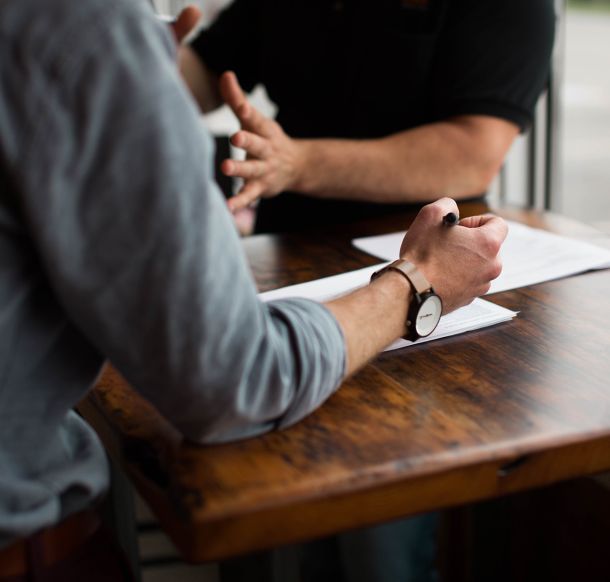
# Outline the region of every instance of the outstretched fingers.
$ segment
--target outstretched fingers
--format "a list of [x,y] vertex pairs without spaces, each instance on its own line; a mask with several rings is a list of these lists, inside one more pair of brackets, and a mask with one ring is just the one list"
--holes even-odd
[[220,92],[223,100],[231,109],[238,119],[242,127],[251,132],[267,137],[269,136],[272,130],[272,122],[249,103],[246,95],[240,85],[234,72],[228,71],[221,75],[219,82]]
[[254,159],[241,161],[239,160],[227,159],[222,162],[221,166],[221,170],[226,176],[237,177],[247,180],[260,177],[265,175],[267,171],[267,167],[266,162]]
[[250,132],[242,130],[233,135],[231,139],[232,145],[241,149],[245,150],[247,154],[251,157],[262,159],[267,158],[270,154],[270,147],[267,139]]
[[248,181],[236,195],[228,199],[227,203],[230,211],[235,212],[249,206],[258,199],[259,199],[264,189],[262,184],[258,181]]

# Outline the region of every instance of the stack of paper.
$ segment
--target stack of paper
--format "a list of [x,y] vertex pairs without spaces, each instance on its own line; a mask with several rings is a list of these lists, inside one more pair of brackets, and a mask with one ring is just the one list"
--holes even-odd
[[419,339],[416,343],[404,339],[399,339],[386,348],[386,351],[406,347],[417,343],[418,344],[475,330],[511,320],[518,313],[481,299],[475,299],[475,301],[469,305],[442,317],[435,331],[428,337]]
[[[493,282],[489,293],[495,293],[564,277],[590,270],[610,268],[610,251],[593,245],[509,221],[509,233],[501,251],[503,266],[502,274]],[[371,274],[388,263],[381,263],[367,268],[263,293],[259,296],[265,301],[290,297],[303,297],[318,301],[326,301],[368,284]],[[512,319],[517,313],[478,298],[471,304],[442,317],[434,334],[415,343],[421,343],[482,328]],[[397,258],[405,231],[386,235],[355,239],[353,243],[356,247],[372,255],[391,261]],[[399,338],[387,350],[405,347],[414,343]]]
[[[517,313],[478,298],[471,304],[442,317],[436,329],[431,335],[416,342],[412,342],[402,339],[398,340],[385,349],[390,350],[404,347],[467,332],[510,320],[517,315]],[[308,282],[266,292],[259,295],[262,300],[267,301],[292,297],[302,297],[322,302],[342,295],[368,284],[372,273],[387,263],[378,265]]]
[[[509,233],[500,253],[503,263],[503,271],[499,278],[493,281],[489,294],[531,285],[572,275],[590,270],[610,268],[610,251],[591,244],[526,226],[515,222],[508,221]],[[397,258],[405,232],[400,232],[385,235],[361,238],[352,241],[356,247],[370,254],[389,261]]]

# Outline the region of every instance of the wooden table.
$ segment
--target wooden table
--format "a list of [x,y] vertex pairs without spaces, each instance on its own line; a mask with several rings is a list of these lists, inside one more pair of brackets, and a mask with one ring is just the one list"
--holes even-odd
[[[591,273],[491,296],[490,300],[520,313],[515,320],[498,326],[381,355],[351,379],[321,408],[291,429],[240,442],[217,446],[198,446],[186,442],[155,410],[126,385],[109,366],[81,410],[153,510],[185,559],[196,562],[221,559],[408,515],[497,496],[610,469],[610,271]],[[350,270],[379,262],[349,245],[351,237],[404,229],[411,218],[403,215],[308,236],[254,236],[242,242],[261,291]],[[602,240],[596,231],[560,217],[521,211],[505,211],[500,214],[565,234]],[[481,212],[480,204],[462,205],[462,216]]]

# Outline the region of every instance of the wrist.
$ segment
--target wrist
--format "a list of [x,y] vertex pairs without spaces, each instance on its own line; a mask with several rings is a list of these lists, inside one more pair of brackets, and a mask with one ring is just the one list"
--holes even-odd
[[390,273],[395,273],[404,279],[411,291],[408,303],[405,331],[403,338],[412,341],[430,335],[438,325],[442,312],[442,302],[440,298],[434,291],[430,283],[414,264],[403,258],[395,261],[372,274],[371,282],[383,276],[388,277]]
[[413,248],[401,250],[399,258],[407,261],[415,266],[417,270],[421,272],[428,281],[434,286],[434,280],[436,278],[429,276],[431,275],[430,262],[425,254],[421,252],[416,252]]
[[409,299],[412,292],[412,287],[408,279],[406,278],[400,273],[394,270],[389,269],[370,279],[370,285],[377,285],[383,282],[383,286],[379,285],[380,292],[390,295],[396,300]]
[[413,295],[413,289],[409,282],[404,276],[397,272],[392,270],[387,270],[377,277],[371,280],[370,285],[378,295],[378,300],[384,307],[385,316],[386,321],[392,321],[394,325],[392,332],[392,338],[402,337],[406,332],[406,323],[408,311],[408,306],[411,302]]

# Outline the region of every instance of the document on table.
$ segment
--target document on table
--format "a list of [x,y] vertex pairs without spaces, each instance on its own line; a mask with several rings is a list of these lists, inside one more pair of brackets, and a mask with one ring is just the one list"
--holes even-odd
[[[399,339],[386,348],[386,351],[401,348],[463,333],[511,320],[517,313],[481,299],[476,299],[473,303],[442,317],[435,331],[429,336],[415,342]],[[357,270],[300,284],[289,286],[259,294],[260,298],[265,301],[295,297],[302,297],[322,302],[345,294],[360,287],[367,285],[373,272],[383,267],[386,263]]]
[[[514,289],[560,278],[591,270],[610,268],[610,250],[585,242],[558,235],[542,230],[533,228],[508,220],[509,232],[500,254],[503,262],[502,274],[492,284],[488,294]],[[399,250],[405,231],[385,235],[353,239],[354,246],[370,254],[386,260],[393,260],[398,257]]]

